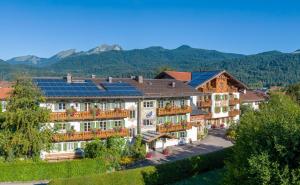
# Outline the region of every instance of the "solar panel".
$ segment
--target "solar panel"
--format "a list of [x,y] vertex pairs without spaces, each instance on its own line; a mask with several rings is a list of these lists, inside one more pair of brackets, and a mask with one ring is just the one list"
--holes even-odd
[[110,83],[106,82],[99,84],[103,89],[98,88],[96,84],[91,80],[86,80],[79,82],[67,83],[65,79],[33,79],[33,82],[37,84],[37,85],[41,90],[45,96],[52,97],[81,97],[114,96],[138,96],[143,94],[133,86],[127,83],[119,83],[121,82],[114,83]]
[[190,86],[195,87],[196,87],[202,84],[203,83],[216,75],[222,71],[208,71],[206,72],[192,72],[192,79],[189,83]]

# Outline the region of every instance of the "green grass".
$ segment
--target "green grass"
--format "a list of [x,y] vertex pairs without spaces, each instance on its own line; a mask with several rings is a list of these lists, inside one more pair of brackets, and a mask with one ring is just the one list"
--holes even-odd
[[119,185],[163,185],[177,182],[181,180],[186,179],[193,176],[197,174],[204,173],[212,170],[219,169],[224,167],[224,161],[232,152],[232,148],[228,148],[223,150],[203,155],[201,155],[173,162],[163,164],[155,166],[151,166],[115,172],[113,173],[108,173],[97,175],[93,175],[81,177],[77,177],[60,179],[56,179],[50,182],[50,185],[79,185],[83,184],[88,185],[110,185],[108,184]]
[[22,161],[12,162],[0,162],[0,182],[15,181],[21,181],[42,180],[49,180],[59,178],[67,178],[87,175],[104,173],[106,170],[106,168],[103,161],[98,160],[86,159],[81,160],[76,160],[60,162],[51,162],[53,163],[45,162]]
[[219,169],[215,170],[203,173],[189,178],[175,183],[171,185],[219,185],[221,184],[221,180],[225,171],[224,169]]

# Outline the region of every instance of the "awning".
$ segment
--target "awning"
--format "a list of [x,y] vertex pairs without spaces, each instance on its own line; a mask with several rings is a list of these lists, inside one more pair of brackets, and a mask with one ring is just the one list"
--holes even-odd
[[142,141],[148,143],[149,143],[157,139],[162,138],[175,138],[175,137],[170,135],[166,133],[161,133],[153,131],[148,131],[146,132],[145,132],[141,134],[142,136]]

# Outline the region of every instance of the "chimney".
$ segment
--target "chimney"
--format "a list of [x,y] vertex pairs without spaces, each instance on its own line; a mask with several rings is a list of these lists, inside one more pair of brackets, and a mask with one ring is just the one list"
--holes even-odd
[[67,83],[72,83],[72,76],[69,72],[67,75]]
[[143,76],[138,76],[138,83],[143,83]]
[[108,82],[111,83],[112,83],[112,77],[108,77]]
[[92,74],[91,77],[92,79],[96,78],[96,75]]
[[174,89],[176,87],[176,83],[174,82],[173,81],[171,85]]

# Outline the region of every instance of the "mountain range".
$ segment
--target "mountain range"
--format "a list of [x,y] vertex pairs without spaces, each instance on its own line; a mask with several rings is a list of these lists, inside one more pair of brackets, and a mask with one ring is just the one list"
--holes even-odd
[[143,75],[147,77],[153,77],[160,71],[166,69],[170,69],[182,71],[192,71],[224,69],[235,75],[239,79],[253,87],[259,86],[283,85],[300,82],[300,49],[290,53],[285,53],[278,51],[269,51],[252,55],[247,55],[231,53],[226,53],[214,50],[199,49],[184,45],[174,49],[167,49],[157,46],[141,49],[123,50],[121,46],[116,45],[102,45],[91,49],[87,51],[77,51],[73,49],[62,51],[49,58],[43,58],[32,55],[17,57],[4,61],[0,59],[0,78],[5,79],[12,79],[16,73],[26,73],[32,76],[62,76],[69,72],[76,76],[89,76],[92,74],[103,77],[111,76],[120,77],[127,77],[131,75]]

